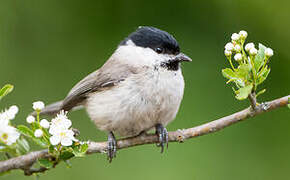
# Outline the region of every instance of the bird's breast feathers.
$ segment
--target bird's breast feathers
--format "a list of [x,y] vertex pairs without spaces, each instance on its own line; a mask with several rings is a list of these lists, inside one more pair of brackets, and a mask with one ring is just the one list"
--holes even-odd
[[158,123],[166,125],[176,117],[183,95],[184,87],[184,82],[181,70],[175,71],[169,71],[161,67],[157,68],[145,68],[142,72],[131,75],[117,85],[107,90],[98,92],[91,93],[87,99],[85,106],[89,115],[99,129],[103,130],[116,132],[122,136],[129,136],[138,135],[140,132],[148,130],[155,126]]

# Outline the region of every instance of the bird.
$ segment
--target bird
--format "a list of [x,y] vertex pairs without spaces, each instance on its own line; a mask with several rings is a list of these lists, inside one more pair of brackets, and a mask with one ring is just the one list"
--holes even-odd
[[176,118],[184,93],[184,80],[181,68],[181,63],[193,61],[190,57],[181,52],[178,42],[172,35],[167,32],[151,26],[140,26],[123,40],[119,44],[116,49],[101,68],[91,73],[75,85],[64,99],[55,103],[49,105],[44,108],[41,113],[43,115],[54,115],[61,111],[67,112],[84,107],[88,115],[99,130],[107,132],[108,138],[107,156],[110,163],[115,156],[116,158],[117,146],[115,134],[124,137],[132,137],[137,136],[142,133],[154,129],[159,141],[157,145],[161,148],[161,154],[164,150],[164,146],[168,146],[168,132],[165,126]]

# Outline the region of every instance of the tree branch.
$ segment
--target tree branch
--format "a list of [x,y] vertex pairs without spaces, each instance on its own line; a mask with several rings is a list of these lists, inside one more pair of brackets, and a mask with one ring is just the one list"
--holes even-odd
[[[290,98],[290,95],[268,102],[257,105],[255,109],[250,107],[243,110],[235,113],[231,115],[218,119],[202,125],[191,128],[169,132],[169,142],[182,142],[187,139],[196,137],[211,133],[216,132],[224,128],[241,121],[265,112],[266,112],[282,107],[286,106],[288,103],[288,98]],[[6,172],[15,169],[22,169],[26,175],[31,175],[34,173],[43,172],[48,169],[42,167],[38,169],[32,168],[32,165],[40,158],[53,158],[48,152],[47,150],[42,150],[29,153],[25,155],[13,158],[0,162],[0,173]],[[139,145],[148,144],[158,143],[158,137],[154,134],[144,134],[139,135],[139,136],[121,139],[117,141],[117,148],[122,149]],[[87,154],[98,153],[102,153],[106,152],[107,148],[107,142],[89,142],[89,146]]]

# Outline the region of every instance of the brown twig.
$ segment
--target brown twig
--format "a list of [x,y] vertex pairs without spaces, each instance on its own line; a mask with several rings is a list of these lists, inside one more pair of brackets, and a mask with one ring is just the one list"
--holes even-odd
[[254,92],[250,93],[248,97],[250,101],[252,109],[255,110],[257,110],[257,105],[256,94],[257,93]]
[[[252,108],[247,108],[241,111],[235,113],[231,115],[209,122],[199,126],[191,128],[169,132],[169,142],[182,142],[187,139],[196,137],[211,133],[216,132],[238,122],[265,112],[266,112],[282,107],[286,106],[288,103],[288,98],[290,98],[290,95],[268,102],[260,104],[256,106],[256,110],[253,111]],[[41,151],[37,151],[21,156],[13,158],[0,162],[0,173],[15,169],[21,169],[25,171],[25,175],[31,175],[34,173],[43,172],[47,170],[46,168],[34,169],[33,170],[32,165],[40,158],[51,158],[47,150],[43,150]],[[138,136],[117,140],[117,148],[122,149],[139,145],[157,143],[159,138],[154,134],[142,134]],[[89,142],[89,146],[87,154],[97,153],[101,153],[106,152],[107,148],[107,142]]]

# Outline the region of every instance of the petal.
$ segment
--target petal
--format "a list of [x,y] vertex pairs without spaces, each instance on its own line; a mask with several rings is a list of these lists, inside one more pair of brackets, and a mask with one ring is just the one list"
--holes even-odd
[[56,145],[60,143],[60,139],[61,140],[59,136],[51,136],[50,139],[50,141],[52,145]]
[[66,135],[66,138],[69,138],[74,141],[78,141],[74,136],[74,132],[70,129],[65,131]]
[[58,131],[56,127],[57,126],[51,125],[49,131],[50,134],[52,135],[57,134]]
[[9,120],[7,119],[2,118],[4,119],[0,119],[0,127],[2,127],[4,129],[3,127],[8,126],[9,122]]
[[63,124],[65,128],[69,128],[72,124],[72,122],[70,120],[66,119],[63,121]]
[[71,129],[66,131],[66,136],[69,137],[74,137],[74,133]]
[[61,144],[64,146],[71,146],[72,144],[72,140],[70,138],[66,137],[61,140]]
[[55,124],[57,120],[55,119],[57,118],[53,118],[51,121],[52,124]]
[[7,145],[10,145],[16,142],[20,135],[16,130],[15,128],[11,127],[7,127],[8,132],[7,130],[8,137],[7,140]]
[[49,133],[52,135],[54,135],[61,134],[59,133],[63,131],[63,127],[54,125],[51,125],[49,131]]

